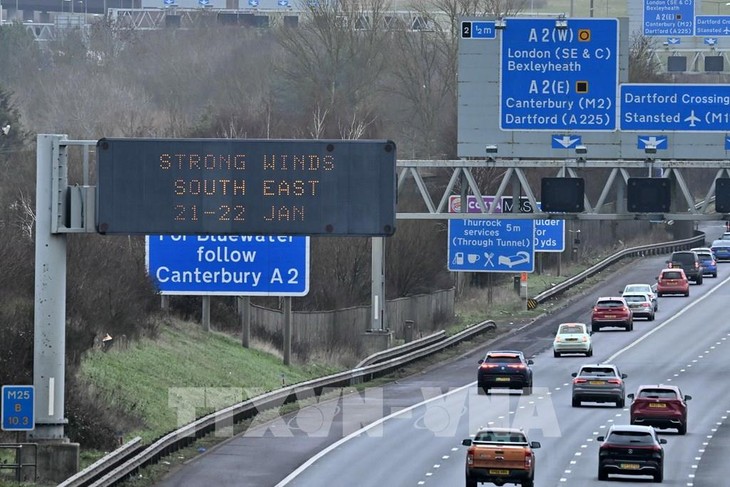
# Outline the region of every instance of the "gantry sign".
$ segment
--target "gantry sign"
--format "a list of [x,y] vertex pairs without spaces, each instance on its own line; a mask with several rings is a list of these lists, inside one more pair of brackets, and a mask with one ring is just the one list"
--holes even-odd
[[[538,18],[510,18],[504,19],[464,18],[459,46],[459,70],[458,157],[485,158],[555,159],[579,157],[596,160],[644,160],[650,152],[654,160],[726,160],[730,146],[726,133],[730,130],[730,92],[721,85],[693,84],[628,84],[628,59],[629,39],[628,22],[622,19]],[[491,35],[475,35],[475,26]]]
[[98,195],[97,230],[103,234],[166,234],[299,235],[352,235],[389,236],[395,232],[395,173],[396,147],[392,141],[313,140],[187,139],[101,139],[97,145],[98,167]]

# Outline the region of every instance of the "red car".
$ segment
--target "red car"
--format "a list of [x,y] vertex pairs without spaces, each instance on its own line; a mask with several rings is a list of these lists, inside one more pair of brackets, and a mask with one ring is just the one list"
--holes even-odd
[[681,436],[687,433],[687,406],[686,401],[690,400],[691,396],[682,394],[681,390],[676,386],[670,385],[640,385],[635,395],[630,393],[627,397],[633,401],[630,408],[631,424],[652,426],[656,428],[676,428]]
[[592,310],[591,325],[592,332],[598,332],[601,327],[622,327],[627,331],[633,330],[633,313],[625,299],[622,297],[599,297]]
[[669,269],[663,269],[657,278],[657,295],[662,296],[668,294],[682,294],[686,297],[689,296],[689,281],[682,269],[678,268],[673,268]]

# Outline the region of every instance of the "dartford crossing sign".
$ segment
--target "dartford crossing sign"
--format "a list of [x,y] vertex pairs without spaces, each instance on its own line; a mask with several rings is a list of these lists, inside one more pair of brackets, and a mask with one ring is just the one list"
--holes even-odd
[[620,92],[621,100],[621,131],[681,131],[704,132],[730,132],[730,86],[721,84],[622,84]]
[[173,295],[302,296],[307,294],[309,287],[309,237],[297,236],[176,235],[149,235],[147,239],[147,271],[160,293]]
[[565,19],[563,25],[558,26],[555,19],[534,19],[508,18],[502,31],[500,82],[501,93],[500,126],[501,130],[555,130],[614,131],[616,127],[616,98],[618,82],[618,19]]

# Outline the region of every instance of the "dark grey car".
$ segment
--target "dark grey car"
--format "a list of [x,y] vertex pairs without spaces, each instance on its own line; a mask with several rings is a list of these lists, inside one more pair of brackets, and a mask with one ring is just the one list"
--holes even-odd
[[582,402],[614,402],[619,409],[625,406],[625,385],[623,379],[627,378],[627,374],[622,374],[616,366],[611,364],[594,364],[590,365],[583,365],[578,372],[571,374],[574,378],[572,382],[572,407],[580,407]]

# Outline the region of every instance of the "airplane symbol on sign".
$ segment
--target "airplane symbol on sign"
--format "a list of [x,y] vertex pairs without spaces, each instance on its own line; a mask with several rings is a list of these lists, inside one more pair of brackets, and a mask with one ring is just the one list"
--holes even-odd
[[694,110],[691,110],[691,114],[682,121],[688,121],[690,122],[689,126],[691,127],[695,127],[697,122],[701,121],[701,119],[696,116]]

